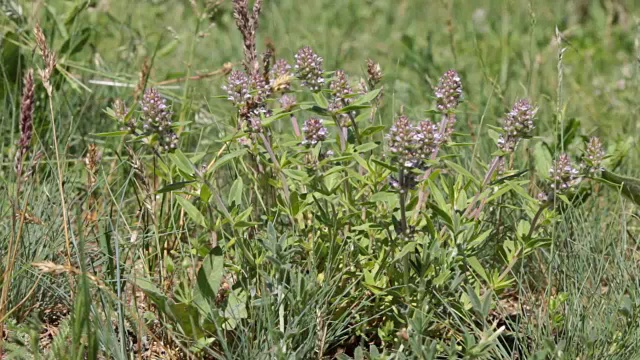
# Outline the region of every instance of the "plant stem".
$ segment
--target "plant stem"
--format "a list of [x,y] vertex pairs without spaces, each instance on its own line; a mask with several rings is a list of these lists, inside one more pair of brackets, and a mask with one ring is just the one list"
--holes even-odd
[[58,177],[58,184],[61,202],[65,239],[65,243],[67,254],[67,265],[71,267],[71,252],[70,233],[68,223],[68,217],[63,184],[63,174],[60,160],[60,156],[57,132],[53,107],[53,93],[49,91],[48,95],[50,115],[51,119],[55,154]]

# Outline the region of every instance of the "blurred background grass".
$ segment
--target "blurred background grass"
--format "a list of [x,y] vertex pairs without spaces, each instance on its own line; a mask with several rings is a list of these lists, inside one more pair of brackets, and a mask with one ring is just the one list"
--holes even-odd
[[[265,42],[273,42],[277,56],[291,60],[298,47],[309,45],[325,58],[327,69],[342,68],[352,75],[364,75],[366,58],[380,62],[385,74],[386,120],[403,105],[409,114],[419,118],[430,105],[433,82],[445,69],[454,68],[462,74],[466,100],[465,113],[459,131],[478,134],[482,115],[486,113],[485,124],[494,124],[515,99],[529,96],[541,107],[538,134],[552,134],[558,119],[579,118],[585,131],[616,142],[637,131],[638,49],[640,38],[637,14],[638,2],[613,0],[593,1],[409,1],[322,0],[302,3],[291,0],[266,1],[259,31],[259,51],[265,51]],[[68,1],[53,0],[22,3],[22,31],[38,19],[59,46],[69,39],[79,45],[75,54],[62,55],[61,62],[86,88],[72,93],[80,103],[93,96],[92,106],[82,114],[93,120],[79,123],[75,135],[81,136],[110,128],[99,111],[114,97],[130,97],[130,89],[91,84],[87,80],[112,78],[135,84],[144,58],[153,57],[150,83],[213,71],[227,62],[238,63],[241,58],[241,37],[232,20],[230,1],[124,1],[120,0]],[[206,108],[214,121],[227,104],[212,97],[222,94],[220,78],[208,78],[170,89],[176,99],[189,102],[194,108]],[[565,50],[560,69],[556,27]],[[15,31],[5,17],[4,32]],[[564,80],[559,88],[559,68]]]

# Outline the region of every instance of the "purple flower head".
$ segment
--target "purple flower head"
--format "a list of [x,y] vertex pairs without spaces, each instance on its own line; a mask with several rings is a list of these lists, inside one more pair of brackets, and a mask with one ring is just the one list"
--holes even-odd
[[227,92],[228,98],[236,107],[241,107],[248,101],[252,98],[250,91],[250,82],[248,76],[242,71],[235,70],[230,73],[227,79],[227,84],[221,88]]
[[448,70],[441,77],[435,90],[435,94],[437,102],[436,106],[438,110],[443,113],[452,113],[459,104],[462,97],[462,87],[461,80],[457,72],[453,70]]
[[295,56],[296,63],[295,64],[295,68],[296,76],[302,81],[302,85],[315,92],[321,90],[325,82],[323,75],[323,58],[314,53],[310,47],[306,46],[299,50]]
[[309,146],[313,146],[320,142],[326,140],[328,133],[321,120],[316,118],[311,118],[306,120],[303,127],[304,139],[302,142],[303,145]]
[[437,125],[428,120],[423,120],[419,124],[415,135],[417,156],[422,160],[429,160],[434,152],[436,151],[441,144],[442,138]]
[[288,111],[292,110],[296,105],[297,104],[297,100],[295,95],[285,94],[280,97],[279,102],[283,110]]
[[257,104],[261,104],[265,102],[267,98],[271,95],[272,91],[271,86],[267,82],[262,74],[256,71],[251,78],[251,88],[255,89],[255,93],[253,97],[253,102]]
[[602,163],[604,159],[605,155],[602,143],[598,137],[591,137],[586,149],[584,157],[582,166],[585,171],[590,175],[597,175],[601,172],[602,168]]
[[148,89],[145,93],[140,103],[142,110],[143,130],[148,135],[157,135],[160,148],[163,150],[168,151],[175,149],[177,147],[178,137],[174,132],[172,128],[172,121],[171,119],[172,113],[164,98],[162,98],[156,89]]
[[400,115],[390,129],[388,136],[387,134],[389,150],[392,156],[396,158],[400,162],[401,166],[408,168],[416,167],[420,161],[416,149],[416,145],[421,138],[420,134],[405,115]]
[[553,182],[551,187],[558,192],[564,192],[569,190],[580,182],[579,172],[572,163],[568,155],[563,153],[555,160],[549,172],[549,174]]
[[498,141],[498,145],[501,150],[505,152],[513,152],[520,139],[530,136],[535,127],[534,120],[537,110],[537,109],[532,106],[528,100],[523,99],[517,101],[513,106],[512,110],[508,113],[503,121],[503,126],[504,134],[501,135]]
[[336,101],[346,104],[352,103],[352,99],[347,97],[353,93],[352,89],[348,82],[347,76],[343,70],[337,70],[333,79],[330,85],[330,88]]

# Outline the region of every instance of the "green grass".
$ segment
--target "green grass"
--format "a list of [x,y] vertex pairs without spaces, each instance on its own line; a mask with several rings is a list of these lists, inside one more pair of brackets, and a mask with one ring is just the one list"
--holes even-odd
[[[350,140],[378,144],[356,156],[347,150],[342,160],[310,166],[311,153],[297,143],[287,118],[271,123],[273,149],[284,171],[275,166],[265,145],[244,151],[231,137],[236,133],[236,113],[222,88],[225,76],[192,77],[219,69],[229,62],[242,69],[242,37],[233,20],[231,0],[206,13],[204,1],[55,0],[26,2],[7,1],[0,16],[0,194],[0,273],[6,272],[9,238],[18,239],[18,252],[5,307],[7,336],[1,347],[10,358],[137,358],[163,344],[164,357],[257,359],[362,358],[429,358],[640,359],[640,279],[637,208],[617,187],[593,180],[580,189],[589,195],[541,212],[540,228],[526,235],[539,206],[532,198],[545,184],[551,159],[563,151],[578,159],[589,136],[600,136],[610,156],[606,168],[624,176],[640,177],[637,140],[640,85],[640,8],[634,1],[608,0],[589,2],[587,15],[580,16],[579,1],[469,1],[265,0],[257,40],[259,54],[272,42],[277,56],[292,63],[297,49],[308,44],[324,58],[325,71],[344,69],[354,82],[366,75],[366,59],[378,61],[384,71],[382,105],[365,127],[385,126],[384,131]],[[431,116],[438,77],[449,68],[459,71],[465,96],[457,115],[455,146],[447,147],[431,179],[428,209],[416,218],[417,236],[404,242],[393,234],[403,201],[385,181],[394,161],[384,155],[383,136],[400,110],[416,121]],[[174,121],[180,123],[180,153],[159,156],[130,138],[95,135],[120,130],[106,110],[119,97],[131,107],[145,58],[151,65],[147,87],[157,86],[173,105]],[[514,170],[529,170],[509,182],[491,184],[491,193],[505,192],[489,201],[480,220],[467,220],[462,213],[478,189],[496,146],[491,136],[515,100],[527,97],[539,107],[534,138],[522,142],[512,159]],[[26,178],[18,195],[14,161],[19,133],[21,78],[28,67],[43,68],[32,31],[39,22],[58,58],[53,104],[62,161],[56,162],[47,94],[37,74],[33,137],[27,159],[41,158],[34,172]],[[62,168],[66,205],[70,218],[71,259],[66,254],[57,167]],[[92,189],[84,163],[89,143],[96,143],[102,156]],[[21,220],[15,209],[27,203],[28,215],[20,238],[15,235]],[[31,264],[49,261],[61,266],[47,272]],[[294,195],[287,198],[280,190],[283,173]],[[60,330],[48,346],[45,324]],[[186,187],[156,193],[160,188],[188,180]],[[214,161],[218,163],[200,176],[190,166],[202,167]],[[323,149],[341,153],[333,135]],[[301,122],[314,114],[309,109],[295,113]],[[316,101],[309,93],[298,92],[299,101]],[[415,201],[408,201],[409,219],[414,215]],[[111,80],[127,86],[105,85]],[[473,241],[486,234],[476,247]]]

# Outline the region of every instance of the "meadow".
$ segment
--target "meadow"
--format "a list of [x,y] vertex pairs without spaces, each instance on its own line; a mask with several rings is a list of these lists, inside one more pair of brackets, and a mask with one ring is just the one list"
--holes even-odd
[[0,359],[640,359],[640,160],[637,134],[640,127],[640,4],[634,1],[616,0],[439,0],[316,0],[2,0],[0,10]]

